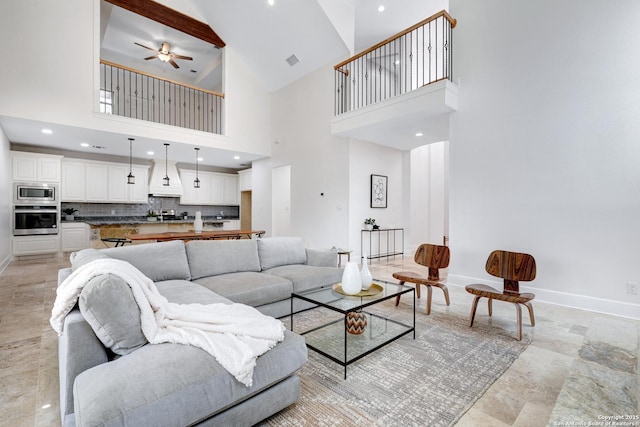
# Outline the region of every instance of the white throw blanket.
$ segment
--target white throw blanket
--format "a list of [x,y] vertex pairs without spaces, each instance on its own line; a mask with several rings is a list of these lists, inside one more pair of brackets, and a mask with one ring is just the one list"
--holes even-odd
[[239,381],[247,386],[252,386],[252,377],[257,357],[269,350],[284,339],[284,325],[278,320],[264,315],[254,308],[243,304],[180,304],[172,303],[159,293],[153,281],[127,262],[114,259],[97,259],[80,267],[71,274],[58,288],[50,322],[56,332],[61,335],[65,317],[75,305],[84,286],[94,277],[108,272],[121,278],[131,287],[135,300],[140,308],[142,331],[150,344],[173,343],[192,345],[207,351],[229,372]]

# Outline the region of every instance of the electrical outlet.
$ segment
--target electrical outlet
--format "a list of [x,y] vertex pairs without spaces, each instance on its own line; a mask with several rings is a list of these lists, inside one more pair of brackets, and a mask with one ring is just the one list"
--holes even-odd
[[638,290],[639,284],[636,282],[627,282],[627,294],[633,295],[637,295],[638,294]]

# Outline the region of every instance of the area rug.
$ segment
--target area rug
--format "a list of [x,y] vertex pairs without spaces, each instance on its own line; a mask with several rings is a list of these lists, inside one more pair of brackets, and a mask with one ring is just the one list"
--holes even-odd
[[[529,338],[524,336],[522,341],[515,340],[512,333],[490,326],[477,323],[470,329],[467,318],[459,315],[432,312],[428,317],[421,311],[416,313],[416,339],[409,334],[349,365],[344,380],[344,367],[309,349],[309,361],[297,372],[303,385],[300,401],[264,421],[260,426],[449,426],[455,424],[496,379],[500,377],[525,349],[529,343]],[[314,309],[294,316],[295,331],[307,330],[336,317],[336,313],[325,309]],[[402,303],[396,308],[392,300],[373,306],[377,313],[411,324],[413,305]],[[288,320],[282,319],[288,328]]]

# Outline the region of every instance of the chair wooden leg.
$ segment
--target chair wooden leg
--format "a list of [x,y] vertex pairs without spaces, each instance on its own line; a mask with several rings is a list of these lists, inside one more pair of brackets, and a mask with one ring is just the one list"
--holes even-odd
[[426,315],[430,315],[431,306],[432,296],[432,286],[428,285],[426,285],[427,291],[426,311]]
[[419,300],[421,298],[420,289],[420,285],[419,283],[415,283],[416,292],[416,296]]
[[532,304],[529,302],[523,304],[528,308],[530,319],[531,326],[535,326],[535,321],[533,309]]
[[[399,295],[396,297],[395,306],[398,306],[400,301],[400,296],[402,295]],[[400,286],[404,285],[405,281],[400,281],[399,284]]]
[[522,334],[522,313],[521,308],[519,303],[514,303],[515,307],[516,307],[517,319],[517,340],[521,342]]
[[488,315],[491,316],[492,316],[492,298],[488,298]]
[[450,305],[450,301],[449,294],[447,286],[443,284],[440,284],[438,285],[443,291],[447,307],[448,306]]
[[473,325],[474,320],[477,308],[478,303],[481,297],[479,296],[475,296],[472,306],[469,321],[469,326],[472,327]]

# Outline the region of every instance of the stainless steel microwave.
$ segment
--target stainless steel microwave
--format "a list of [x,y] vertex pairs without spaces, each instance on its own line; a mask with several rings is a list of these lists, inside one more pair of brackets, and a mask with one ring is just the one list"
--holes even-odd
[[57,204],[58,198],[58,187],[56,184],[42,183],[14,183],[14,205],[53,205]]

